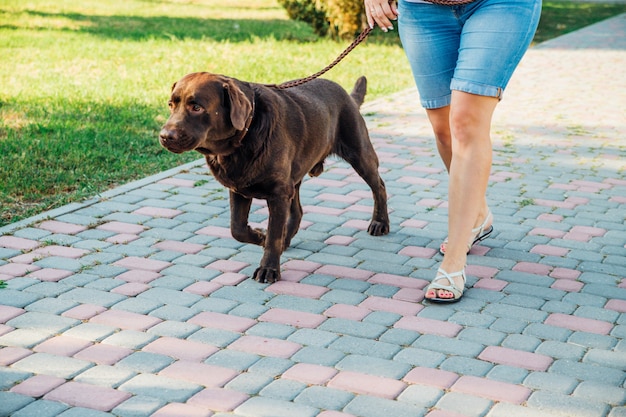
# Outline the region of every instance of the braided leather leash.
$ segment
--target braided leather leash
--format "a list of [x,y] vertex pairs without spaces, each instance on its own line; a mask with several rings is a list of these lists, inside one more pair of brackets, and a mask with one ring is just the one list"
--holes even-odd
[[[357,46],[366,39],[368,35],[372,32],[373,28],[368,27],[363,30],[347,48],[332,62],[327,66],[318,72],[307,77],[294,80],[278,84],[264,84],[268,87],[278,89],[286,89],[304,84],[319,77],[334,67],[342,60]],[[426,0],[429,2],[434,4],[448,6],[463,5],[471,3],[477,0]]]

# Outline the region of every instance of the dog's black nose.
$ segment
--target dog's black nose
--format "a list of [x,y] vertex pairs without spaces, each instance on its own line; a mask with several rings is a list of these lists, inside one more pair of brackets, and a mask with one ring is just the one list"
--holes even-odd
[[159,134],[159,138],[162,144],[165,144],[175,142],[177,139],[177,135],[176,131],[172,129],[162,128],[162,129]]

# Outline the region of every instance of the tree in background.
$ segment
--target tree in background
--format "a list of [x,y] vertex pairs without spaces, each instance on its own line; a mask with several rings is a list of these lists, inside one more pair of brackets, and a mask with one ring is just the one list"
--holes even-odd
[[345,39],[353,37],[364,28],[365,22],[365,18],[363,4],[362,0],[277,0],[286,10],[291,19],[303,21],[311,25],[318,36],[325,36],[329,34],[333,37]]

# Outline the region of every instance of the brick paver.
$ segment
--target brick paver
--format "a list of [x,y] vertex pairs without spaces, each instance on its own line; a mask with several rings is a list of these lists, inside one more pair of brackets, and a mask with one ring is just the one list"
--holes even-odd
[[[439,161],[428,123],[413,89],[367,103],[362,107],[389,192],[391,234],[374,238],[365,232],[371,212],[371,191],[344,161],[329,160],[324,175],[302,182],[303,223],[282,261],[282,282],[261,285],[249,279],[261,256],[261,248],[236,242],[229,231],[228,193],[198,161],[116,189],[97,199],[0,228],[0,277],[8,286],[0,291],[0,415],[19,416],[296,417],[617,417],[626,415],[626,85],[622,74],[626,64],[626,14],[533,47],[525,56],[493,119],[494,162],[487,195],[495,217],[493,234],[471,250],[467,268],[469,288],[458,305],[433,305],[424,300],[424,290],[440,261],[438,246],[446,235],[447,174]],[[255,200],[251,209],[253,227],[267,226],[267,204]]]

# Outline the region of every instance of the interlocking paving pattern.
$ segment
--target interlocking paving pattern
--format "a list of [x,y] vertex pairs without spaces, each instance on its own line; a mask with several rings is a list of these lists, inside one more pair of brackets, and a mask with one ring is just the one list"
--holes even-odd
[[[302,227],[283,257],[283,281],[263,285],[248,279],[260,260],[261,248],[237,242],[230,237],[228,194],[199,161],[111,191],[83,204],[74,204],[2,229],[0,240],[0,278],[9,284],[0,291],[0,416],[114,416],[369,417],[556,417],[626,417],[626,78],[626,14],[530,49],[494,117],[494,163],[489,185],[489,203],[495,216],[495,233],[471,251],[468,262],[469,288],[457,305],[433,305],[423,300],[423,292],[441,258],[436,249],[446,234],[446,173],[438,158],[430,129],[413,90],[367,103],[363,108],[390,196],[391,234],[375,238],[366,233],[372,205],[369,189],[344,161],[330,159],[322,176],[304,181],[301,196],[305,212]],[[254,201],[250,222],[264,227],[268,211],[263,201]]]

